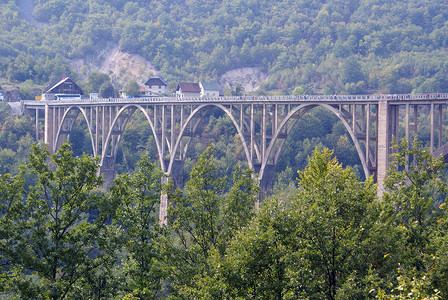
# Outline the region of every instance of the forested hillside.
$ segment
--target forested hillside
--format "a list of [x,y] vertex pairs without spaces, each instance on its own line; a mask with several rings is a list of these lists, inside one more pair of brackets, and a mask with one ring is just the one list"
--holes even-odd
[[[281,93],[365,93],[369,92],[396,93],[448,91],[448,3],[444,0],[330,0],[244,0],[160,0],[156,1],[94,0],[34,0],[34,21],[25,21],[26,14],[19,10],[18,0],[0,0],[0,86],[22,86],[22,96],[32,96],[32,86],[45,86],[55,75],[68,74],[76,79],[76,70],[69,67],[71,61],[95,54],[108,45],[117,45],[123,52],[139,54],[149,61],[168,81],[217,80],[226,71],[243,67],[257,67],[270,76],[259,88],[259,93],[274,91]],[[99,55],[96,60],[105,59]]]

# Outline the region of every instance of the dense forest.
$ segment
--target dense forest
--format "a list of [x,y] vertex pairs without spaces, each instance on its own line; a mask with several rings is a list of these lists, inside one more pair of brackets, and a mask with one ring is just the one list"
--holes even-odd
[[[35,0],[32,18],[19,9],[27,1],[1,0],[0,5],[0,85],[7,87],[20,86],[23,98],[35,96],[33,88],[45,86],[52,79],[63,74],[77,78],[76,71],[69,67],[71,61],[97,53],[96,51],[111,44],[118,45],[123,52],[140,54],[154,65],[168,81],[217,80],[224,72],[240,67],[258,67],[268,74],[268,79],[262,83],[257,92],[298,93],[399,93],[448,91],[448,69],[447,53],[448,39],[448,3],[443,0],[395,0],[391,1],[379,0],[312,0],[308,1],[226,0],[127,1],[123,0],[106,1],[96,0]],[[97,92],[87,88],[87,92]]]
[[[431,156],[425,147],[430,139],[428,114],[423,110],[418,113],[419,139],[396,145],[385,183],[386,190],[380,202],[373,178],[365,178],[353,142],[337,117],[324,108],[314,108],[299,120],[287,139],[278,162],[273,190],[262,198],[253,171],[246,168],[244,154],[231,121],[216,109],[210,112],[190,145],[184,167],[184,189],[175,191],[158,169],[154,138],[144,116],[137,112],[125,127],[115,164],[116,177],[112,185],[106,185],[98,174],[98,158],[91,157],[91,143],[82,120],[76,123],[66,143],[53,155],[34,139],[35,123],[27,117],[13,114],[7,104],[0,102],[0,299],[413,299],[448,299],[448,218],[445,201],[448,190],[445,164],[441,158]],[[246,67],[259,68],[269,76],[253,94],[303,94],[448,92],[448,3],[444,0],[347,0],[276,0],[137,0],[0,0],[0,90],[18,89],[22,99],[35,97],[53,79],[63,75],[71,76],[85,91],[111,95],[120,89],[135,89],[136,80],[123,81],[111,72],[104,73],[93,70],[86,79],[70,65],[73,61],[94,55],[101,62],[100,49],[114,45],[124,52],[141,55],[155,66],[171,87],[178,81],[218,80],[226,71]],[[160,194],[169,197],[167,226],[158,223]],[[242,93],[236,86],[231,93]]]
[[[33,145],[27,162],[16,175],[5,173],[0,176],[0,298],[6,299],[331,299],[446,299],[448,295],[448,247],[448,218],[444,201],[448,186],[440,171],[447,167],[441,158],[432,157],[417,141],[410,144],[405,141],[397,147],[392,166],[385,181],[386,192],[379,201],[372,178],[360,180],[351,168],[344,168],[327,148],[315,149],[304,170],[299,172],[297,187],[289,187],[260,202],[258,185],[250,170],[236,167],[229,185],[219,174],[213,147],[207,147],[191,170],[191,176],[183,190],[173,190],[172,184],[162,185],[162,173],[143,155],[135,172],[119,175],[110,190],[101,189],[102,177],[97,176],[98,160],[86,155],[74,156],[68,143],[51,156],[44,145]],[[157,213],[161,193],[166,193],[170,200],[167,226],[158,222]]]

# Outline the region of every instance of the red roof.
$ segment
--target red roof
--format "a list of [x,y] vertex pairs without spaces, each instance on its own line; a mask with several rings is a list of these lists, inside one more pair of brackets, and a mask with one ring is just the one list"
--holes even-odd
[[176,90],[177,91],[181,90],[183,92],[200,93],[201,91],[200,87],[198,83],[179,83]]

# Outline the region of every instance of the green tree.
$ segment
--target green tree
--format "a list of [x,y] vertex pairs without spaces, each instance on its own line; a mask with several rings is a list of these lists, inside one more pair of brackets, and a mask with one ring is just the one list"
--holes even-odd
[[393,160],[388,171],[384,184],[385,192],[383,196],[384,208],[384,222],[390,222],[392,228],[396,228],[392,234],[397,242],[397,259],[403,269],[410,271],[415,270],[417,277],[422,277],[429,272],[439,279],[434,280],[435,287],[440,289],[446,286],[447,282],[446,276],[441,276],[441,271],[445,269],[446,247],[443,246],[448,238],[446,231],[446,220],[447,216],[444,207],[445,196],[448,191],[448,186],[443,177],[443,171],[446,166],[442,157],[434,157],[427,148],[423,148],[420,142],[415,139],[410,145],[404,138],[400,144],[394,146],[395,152],[392,156]]
[[226,179],[216,176],[216,164],[213,155],[213,148],[209,146],[200,157],[190,173],[190,180],[186,183],[184,193],[179,190],[169,193],[170,205],[168,212],[169,226],[168,230],[174,238],[167,241],[166,249],[167,261],[175,295],[189,299],[196,293],[198,278],[209,270],[207,259],[214,248],[220,253],[224,253],[228,241],[242,226],[246,225],[253,214],[259,191],[250,170],[244,171],[237,169],[234,176],[234,183],[228,195],[224,193]]
[[356,175],[351,168],[343,169],[340,163],[333,156],[333,152],[327,149],[321,151],[315,150],[305,170],[298,172],[300,177],[297,199],[298,221],[298,235],[302,246],[299,250],[299,256],[305,260],[305,264],[314,279],[307,287],[308,291],[312,297],[335,299],[358,298],[368,293],[368,287],[363,281],[368,275],[368,270],[372,267],[374,262],[381,259],[381,237],[372,235],[376,232],[375,224],[380,214],[379,204],[376,198],[376,188],[373,182],[373,178],[369,178],[364,182],[359,181]]
[[[102,184],[102,178],[97,175],[98,161],[87,156],[73,157],[68,144],[63,144],[58,152],[50,156],[47,148],[43,146],[33,146],[27,166],[22,168],[19,175],[12,177],[7,174],[0,177],[0,256],[3,263],[2,272],[3,288],[24,298],[43,299],[61,299],[73,296],[75,286],[85,278],[92,275],[99,269],[114,261],[115,245],[112,238],[113,232],[107,224],[115,205],[95,190]],[[36,175],[35,184],[29,187],[25,186],[25,178],[30,175]]]
[[115,90],[113,86],[110,82],[105,82],[100,86],[99,91],[99,97],[102,98],[111,98],[115,96]]
[[135,80],[131,80],[125,85],[124,90],[124,92],[129,96],[136,97],[141,95],[140,91],[140,87],[136,81]]
[[231,240],[224,256],[215,251],[209,258],[209,271],[198,280],[200,287],[195,297],[202,299],[213,298],[242,299],[296,299],[300,298],[321,299],[359,299],[367,296],[371,288],[371,280],[380,274],[380,266],[384,258],[384,237],[382,231],[376,224],[379,218],[380,209],[372,177],[361,183],[351,168],[343,169],[327,148],[321,151],[315,150],[306,169],[299,173],[300,178],[296,196],[292,199],[281,197],[272,199],[263,204],[257,217]]
[[431,283],[430,278],[426,275],[417,278],[406,273],[404,269],[399,268],[399,275],[397,278],[398,284],[393,287],[392,291],[388,293],[382,289],[378,292],[377,299],[384,300],[392,300],[397,299],[401,300],[408,299],[416,299],[434,300],[443,299],[440,294],[440,290],[434,289]]
[[355,56],[351,56],[347,58],[346,58],[342,64],[341,67],[341,75],[340,73],[342,83],[344,84],[357,83],[364,80],[364,76],[362,72],[361,64],[358,61]]
[[88,75],[88,77],[87,82],[85,87],[86,91],[92,93],[101,91],[100,90],[101,86],[105,84],[105,83],[109,83],[110,85],[110,78],[108,74],[97,72],[93,72]]
[[161,187],[161,172],[149,160],[147,155],[143,155],[138,164],[138,170],[134,175],[122,174],[114,180],[114,184],[111,188],[110,194],[113,199],[120,199],[120,204],[118,208],[115,221],[122,234],[122,242],[124,246],[125,253],[121,266],[121,270],[125,277],[125,283],[123,288],[127,293],[131,293],[140,299],[153,299],[160,291],[164,276],[164,272],[159,261],[159,257],[160,249],[158,249],[156,241],[160,232],[158,228],[158,217],[156,213],[156,207],[160,203]]

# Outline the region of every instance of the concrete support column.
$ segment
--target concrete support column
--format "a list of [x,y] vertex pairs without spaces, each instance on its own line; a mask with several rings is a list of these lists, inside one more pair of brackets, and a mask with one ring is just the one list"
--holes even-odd
[[277,165],[271,164],[266,164],[263,171],[262,178],[259,179],[260,190],[262,195],[266,195],[267,194],[273,189],[273,180],[275,172],[276,166]]
[[55,140],[54,131],[54,110],[50,108],[48,104],[46,104],[45,107],[45,124],[44,141],[47,145],[48,143],[50,153],[52,154],[55,152],[54,145],[54,138]]
[[[160,199],[159,218],[159,224],[162,225],[167,225],[168,223],[167,216],[168,200],[168,196],[166,193],[162,193]],[[167,184],[169,179],[167,178],[169,177],[162,177],[162,184]]]
[[430,153],[433,154],[434,152],[434,126],[435,118],[434,116],[435,112],[434,105],[435,104],[431,103],[430,108]]
[[378,109],[378,128],[377,145],[378,149],[377,156],[377,175],[376,173],[378,188],[378,196],[381,198],[384,192],[383,185],[386,173],[388,167],[389,157],[389,140],[390,135],[389,130],[389,106],[387,100],[383,100],[379,102]]
[[179,189],[183,188],[183,172],[184,160],[175,159],[173,162],[171,169],[170,176],[173,180],[174,186],[174,188],[179,188]]

